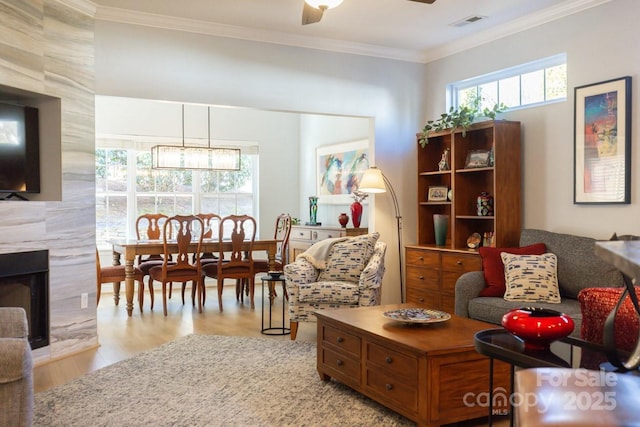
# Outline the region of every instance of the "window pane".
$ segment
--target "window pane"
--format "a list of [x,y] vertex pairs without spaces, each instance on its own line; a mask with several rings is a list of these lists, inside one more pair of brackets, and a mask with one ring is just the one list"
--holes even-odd
[[498,101],[498,88],[497,81],[493,81],[479,86],[479,90],[481,101],[480,105],[480,109],[488,108],[492,108]]
[[495,103],[501,103],[509,107],[522,107],[542,104],[548,101],[566,100],[567,94],[567,77],[566,54],[560,54],[522,64],[449,84],[447,90],[451,97],[450,102],[453,107],[459,107],[465,105],[470,105],[470,100],[474,99],[476,89],[482,101],[481,108],[492,108]]
[[219,198],[216,196],[202,196],[201,199],[201,207],[200,211],[204,213],[219,213],[220,209]]
[[499,102],[503,103],[508,107],[514,107],[520,105],[520,76],[515,76],[510,78],[499,80]]
[[127,238],[127,200],[126,195],[113,195],[108,197],[107,216],[107,238]]
[[466,89],[462,89],[458,91],[458,105],[462,106],[463,105],[469,105],[476,99],[477,95],[477,85]]
[[96,149],[95,157],[96,169],[96,178],[95,176],[96,184],[96,192],[102,192],[106,191],[106,185],[107,181],[106,176],[107,172],[106,165],[106,149]]
[[523,74],[521,75],[522,95],[522,104],[524,105],[542,102],[544,101],[544,70],[539,70],[534,72]]
[[156,208],[155,204],[156,202],[156,197],[147,195],[137,195],[136,198],[137,210],[136,217],[146,213],[156,213]]
[[153,171],[151,167],[151,156],[149,152],[138,152],[136,155],[136,192],[150,192],[154,190],[154,183],[155,179]]
[[566,98],[567,94],[567,83],[566,64],[556,66],[545,69],[546,85],[546,99],[551,100],[561,98]]

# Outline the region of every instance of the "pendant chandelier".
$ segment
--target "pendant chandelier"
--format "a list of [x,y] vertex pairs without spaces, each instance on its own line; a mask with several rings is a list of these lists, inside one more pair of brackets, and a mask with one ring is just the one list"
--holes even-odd
[[162,145],[156,145],[151,148],[152,164],[152,169],[176,169],[209,170],[236,171],[240,170],[240,156],[241,150],[237,148],[217,147],[211,147],[210,107],[207,107],[208,117],[208,143],[207,147],[185,145],[184,112],[185,107],[182,103],[182,146]]

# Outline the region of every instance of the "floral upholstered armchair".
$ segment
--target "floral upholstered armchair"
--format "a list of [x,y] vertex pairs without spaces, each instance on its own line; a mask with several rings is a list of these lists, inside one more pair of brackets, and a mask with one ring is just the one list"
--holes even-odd
[[314,311],[324,309],[380,305],[381,285],[385,270],[384,261],[386,243],[378,241],[378,232],[359,236],[323,240],[315,244],[297,258],[295,262],[284,266],[284,272],[287,290],[289,294],[289,306],[291,339],[295,340],[299,322],[316,322]]

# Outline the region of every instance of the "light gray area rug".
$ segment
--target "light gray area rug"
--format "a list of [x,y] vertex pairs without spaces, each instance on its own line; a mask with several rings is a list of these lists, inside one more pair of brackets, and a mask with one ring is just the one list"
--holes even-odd
[[414,426],[414,423],[348,388],[334,381],[327,382],[321,381],[316,369],[316,347],[314,343],[270,340],[266,338],[254,338],[199,335],[189,335],[129,359],[90,373],[67,384],[36,394],[34,426],[312,426]]

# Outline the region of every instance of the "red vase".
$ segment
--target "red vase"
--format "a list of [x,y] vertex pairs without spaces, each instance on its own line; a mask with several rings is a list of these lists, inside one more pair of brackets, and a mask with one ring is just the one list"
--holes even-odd
[[341,213],[338,218],[338,220],[342,228],[346,228],[347,225],[349,220],[349,216],[345,213]]
[[532,307],[511,310],[502,317],[502,325],[505,329],[523,340],[525,345],[525,349],[535,351],[548,350],[551,343],[556,340],[568,336],[574,330],[574,322],[568,315],[552,310]]
[[356,228],[360,227],[361,220],[363,208],[360,202],[356,201],[352,203],[350,207],[351,211],[351,215],[353,226]]

